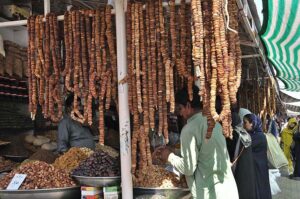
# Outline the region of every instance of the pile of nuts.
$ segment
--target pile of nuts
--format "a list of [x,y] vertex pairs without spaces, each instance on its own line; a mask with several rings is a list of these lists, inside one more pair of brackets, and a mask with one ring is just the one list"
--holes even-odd
[[94,153],[94,151],[86,147],[83,147],[79,148],[85,155],[89,157],[90,156]]
[[0,157],[0,171],[9,170],[13,168],[13,167],[17,164],[9,160],[4,159],[6,158]]
[[70,150],[63,155],[56,159],[53,165],[56,168],[65,170],[69,172],[71,171],[79,165],[80,163],[81,162],[90,156],[93,152],[91,149],[85,148],[72,147]]
[[22,165],[17,169],[11,172],[2,178],[0,182],[0,189],[6,189],[8,185],[16,173],[17,174],[25,174],[27,175],[24,181],[19,189],[23,190],[34,189],[43,189],[58,188],[71,187],[76,185],[69,176],[67,172],[53,168],[55,167],[44,162],[39,161],[35,161],[33,162],[29,162],[23,165]]
[[139,178],[135,178],[134,181],[134,186],[137,187],[143,187],[162,188],[177,188],[175,187],[182,188],[186,188],[187,186],[185,179],[185,177],[181,177],[180,179],[174,174],[166,170],[162,167],[154,165],[150,166],[146,169],[141,170],[137,171],[138,173]]
[[72,173],[73,175],[80,176],[101,177],[111,177],[120,176],[120,162],[119,158],[114,158],[110,156],[106,153],[102,151],[96,151],[96,152],[84,161],[80,163],[79,167],[76,168]]
[[117,158],[119,156],[119,152],[113,148],[109,146],[106,145],[96,144],[96,150],[100,150],[106,153],[110,156],[114,158]]

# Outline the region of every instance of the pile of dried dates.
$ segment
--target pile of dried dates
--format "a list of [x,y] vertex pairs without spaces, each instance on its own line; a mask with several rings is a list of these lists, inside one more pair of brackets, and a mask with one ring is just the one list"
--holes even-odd
[[119,158],[114,158],[102,151],[96,151],[88,158],[79,164],[81,165],[74,170],[73,170],[72,174],[78,176],[100,177],[109,177],[120,176],[120,162]]

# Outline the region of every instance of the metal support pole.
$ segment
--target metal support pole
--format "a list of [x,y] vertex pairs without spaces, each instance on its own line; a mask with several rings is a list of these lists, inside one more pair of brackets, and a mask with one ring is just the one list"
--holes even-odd
[[49,12],[50,14],[50,7],[51,9],[50,0],[44,0],[44,16],[46,16]]
[[117,55],[118,81],[118,89],[119,111],[119,115],[120,137],[120,144],[121,166],[122,188],[122,198],[131,199],[133,198],[133,187],[132,183],[131,162],[131,139],[130,120],[128,100],[128,85],[126,81],[122,81],[127,75],[127,60],[126,37],[125,15],[124,6],[124,0],[115,0],[115,11],[116,21]]

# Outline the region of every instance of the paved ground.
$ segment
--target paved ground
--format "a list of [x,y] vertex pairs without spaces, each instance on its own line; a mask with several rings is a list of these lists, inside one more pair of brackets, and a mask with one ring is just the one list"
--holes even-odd
[[287,177],[279,177],[281,178],[277,178],[277,180],[276,180],[281,190],[281,193],[276,194],[278,195],[273,196],[273,199],[299,199],[300,197],[300,178],[294,179],[290,179]]

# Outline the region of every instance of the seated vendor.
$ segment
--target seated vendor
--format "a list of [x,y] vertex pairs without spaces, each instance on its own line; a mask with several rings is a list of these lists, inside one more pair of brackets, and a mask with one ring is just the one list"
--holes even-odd
[[66,99],[65,104],[65,113],[63,118],[60,122],[58,128],[58,152],[61,153],[67,152],[69,148],[74,147],[85,147],[89,148],[93,150],[95,149],[95,143],[93,139],[93,137],[88,127],[83,126],[82,124],[72,119],[70,115],[71,115],[71,111],[73,106],[74,96],[75,95],[71,95]]

